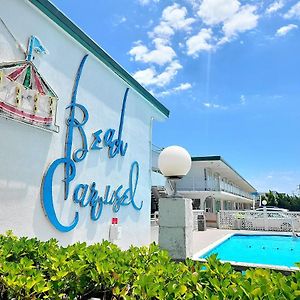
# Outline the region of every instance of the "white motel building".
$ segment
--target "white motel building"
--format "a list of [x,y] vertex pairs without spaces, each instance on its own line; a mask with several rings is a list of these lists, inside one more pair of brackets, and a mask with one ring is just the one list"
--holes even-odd
[[[234,169],[220,156],[204,156],[202,157],[192,157],[192,166],[188,174],[178,181],[177,186],[178,193],[185,197],[193,200],[193,210],[203,210],[206,218],[206,226],[217,227],[217,213],[221,210],[248,210],[254,207],[257,196],[257,190]],[[157,160],[160,149],[153,149],[153,177],[152,200],[152,214],[157,208],[157,203],[156,198],[163,194],[170,194],[172,191],[172,187],[163,177],[160,173],[157,166]]]
[[109,238],[112,223],[118,223],[119,229],[117,242],[123,249],[132,244],[143,245],[150,243],[150,222],[152,125],[154,121],[165,121],[168,117],[169,111],[135,80],[116,62],[61,12],[47,0],[0,0],[0,145],[0,234],[12,229],[15,235],[34,237],[44,240],[55,237],[63,245],[81,241],[92,243]]

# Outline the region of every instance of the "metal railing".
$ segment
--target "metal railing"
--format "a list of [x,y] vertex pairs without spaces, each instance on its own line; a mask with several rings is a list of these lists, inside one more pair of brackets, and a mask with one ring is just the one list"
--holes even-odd
[[216,182],[204,180],[204,178],[184,177],[177,185],[177,190],[180,191],[221,191],[229,193],[234,195],[243,197],[248,199],[255,200],[256,198],[255,196],[250,193],[247,192],[236,186],[230,185],[225,185],[216,183]]

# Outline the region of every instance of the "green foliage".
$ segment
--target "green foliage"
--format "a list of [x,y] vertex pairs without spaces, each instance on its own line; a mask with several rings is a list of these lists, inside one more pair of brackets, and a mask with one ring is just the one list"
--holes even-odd
[[269,191],[269,192],[262,196],[261,200],[265,200],[267,201],[267,205],[272,206],[274,206],[287,209],[291,211],[300,211],[300,197],[295,195],[289,195],[284,193],[280,193]]
[[100,244],[88,246],[84,243],[79,243],[66,247],[60,247],[55,239],[45,242],[41,242],[36,239],[18,238],[9,233],[4,236],[0,236],[0,299],[89,299],[96,296],[102,299],[165,299],[169,300],[180,299],[300,299],[300,271],[287,276],[272,271],[260,269],[250,269],[243,273],[234,271],[229,263],[221,264],[215,256],[211,256],[205,264],[188,259],[183,263],[173,262],[167,252],[160,250],[158,246],[153,244],[148,247],[132,247],[126,251],[122,251],[115,245],[105,241]]

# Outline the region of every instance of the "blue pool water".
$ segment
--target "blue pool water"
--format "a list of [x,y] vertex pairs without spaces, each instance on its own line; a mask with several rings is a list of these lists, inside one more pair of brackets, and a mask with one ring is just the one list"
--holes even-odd
[[243,235],[237,234],[232,236],[211,250],[200,257],[201,258],[206,258],[213,254],[217,254],[218,258],[221,260],[236,262],[240,262],[281,266],[294,267],[296,262],[300,262],[300,238],[296,237],[277,235]]

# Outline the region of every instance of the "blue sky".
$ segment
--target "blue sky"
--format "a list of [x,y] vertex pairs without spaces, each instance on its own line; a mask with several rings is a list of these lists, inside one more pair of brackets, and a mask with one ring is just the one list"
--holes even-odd
[[193,156],[220,155],[261,192],[270,189],[290,193],[295,192],[300,182],[300,51],[300,1],[286,0],[257,1],[221,0],[189,0],[171,1],[153,0],[109,1],[87,0],[83,1],[65,0],[52,0],[56,5],[165,105],[171,110],[170,118],[167,122],[154,124],[153,143],[159,146],[166,146],[176,144],[185,147]]

